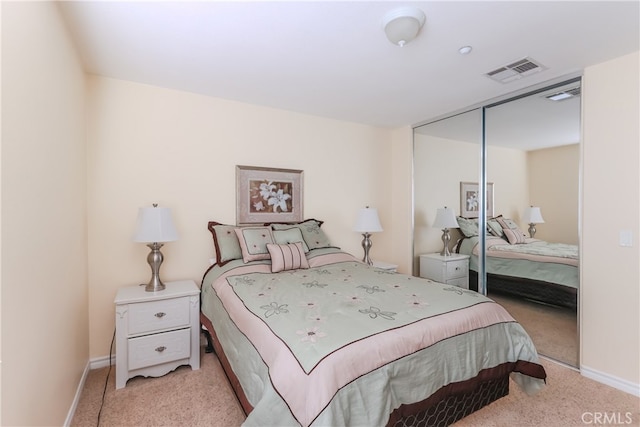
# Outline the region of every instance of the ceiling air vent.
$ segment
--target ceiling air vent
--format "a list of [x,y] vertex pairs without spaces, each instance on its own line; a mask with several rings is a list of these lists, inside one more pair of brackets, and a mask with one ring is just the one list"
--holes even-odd
[[563,91],[543,96],[547,99],[553,101],[560,101],[568,99],[574,97],[579,96],[581,92],[581,87],[576,87],[569,89]]
[[487,73],[486,74],[490,79],[503,83],[507,83],[539,72],[547,68],[528,57],[501,67]]

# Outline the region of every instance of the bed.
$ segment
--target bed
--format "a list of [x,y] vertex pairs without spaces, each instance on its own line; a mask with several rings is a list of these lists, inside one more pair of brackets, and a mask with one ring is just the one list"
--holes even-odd
[[[332,246],[320,228],[321,222],[313,220],[295,224],[242,228],[216,223],[209,223],[217,253],[215,262],[204,275],[201,290],[201,317],[203,325],[212,335],[215,350],[247,415],[245,426],[406,425],[448,425],[508,393],[509,376],[530,395],[544,387],[546,374],[539,362],[534,345],[522,327],[498,304],[475,292],[373,267]],[[234,236],[239,240],[240,248],[225,249],[227,244],[234,244]]]
[[[494,292],[507,295],[526,298],[547,304],[565,307],[576,310],[579,281],[578,249],[576,245],[547,242],[539,239],[529,238],[511,222],[504,222],[503,236],[497,235],[496,226],[487,230],[495,234],[487,234],[485,242],[486,252],[487,290],[489,294]],[[479,242],[479,236],[461,227],[464,237],[456,244],[455,252],[470,255],[470,288],[477,290]],[[513,233],[508,236],[504,235],[506,229]],[[489,220],[488,226],[494,222]]]

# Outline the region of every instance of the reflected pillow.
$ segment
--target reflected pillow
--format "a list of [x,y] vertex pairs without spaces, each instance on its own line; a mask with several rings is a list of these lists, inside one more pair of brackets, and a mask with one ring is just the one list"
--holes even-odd
[[504,234],[503,229],[499,222],[497,220],[498,218],[502,218],[502,215],[500,215],[497,217],[492,218],[487,221],[488,231],[493,235],[497,237],[504,237]]
[[502,227],[505,236],[510,244],[522,244],[526,243],[526,238],[524,234],[514,222],[508,219],[498,218],[497,221]]
[[464,236],[469,238],[479,235],[478,230],[479,229],[478,225],[478,221],[476,218],[470,219],[469,218],[457,217],[457,221],[459,225],[460,230]]
[[290,270],[304,269],[308,269],[309,265],[301,242],[295,242],[295,243],[280,245],[282,244],[267,244],[266,246],[271,258],[272,265],[271,269],[273,273]]
[[234,230],[236,235],[242,252],[242,258],[245,263],[252,261],[259,260],[269,259],[270,256],[266,245],[275,243],[270,227],[262,227],[249,227],[237,228]]
[[[507,218],[503,218],[504,223],[511,229],[514,230],[519,229],[519,227],[517,223],[516,223],[512,220]],[[525,234],[521,231],[523,235]]]

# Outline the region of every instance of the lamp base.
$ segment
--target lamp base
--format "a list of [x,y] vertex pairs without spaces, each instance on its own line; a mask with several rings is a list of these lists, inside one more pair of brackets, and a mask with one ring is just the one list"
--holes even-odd
[[159,278],[158,277],[156,281],[155,279],[157,278],[152,278],[150,282],[145,285],[145,291],[148,292],[156,292],[164,290],[167,286],[159,280]]
[[364,250],[364,256],[362,261],[369,265],[373,265],[373,263],[369,256],[369,252],[372,245],[372,243],[370,239],[371,234],[369,233],[362,233],[363,237],[362,246]]
[[448,228],[442,229],[443,233],[443,234],[441,238],[443,242],[443,248],[441,252],[440,253],[441,256],[451,256],[451,254],[449,248],[449,243],[451,239]]
[[152,250],[147,256],[147,260],[150,266],[152,273],[151,279],[145,287],[145,291],[150,292],[156,292],[164,290],[166,287],[164,283],[160,279],[159,274],[159,270],[161,265],[163,261],[163,256],[159,249],[164,245],[161,243],[154,242],[146,245]]
[[529,226],[528,231],[530,235],[531,238],[534,238],[536,232],[536,228],[534,223],[530,223]]

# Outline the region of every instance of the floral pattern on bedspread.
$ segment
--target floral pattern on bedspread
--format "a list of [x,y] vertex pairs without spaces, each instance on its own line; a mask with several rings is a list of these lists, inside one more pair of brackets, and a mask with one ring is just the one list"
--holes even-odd
[[[223,322],[226,317],[248,341],[266,368],[273,392],[259,400],[252,413],[255,425],[278,425],[282,417],[292,416],[290,424],[309,426],[320,420],[318,425],[350,424],[331,421],[342,403],[332,400],[350,384],[365,380],[375,390],[405,386],[407,376],[416,380],[408,395],[401,396],[396,392],[389,403],[396,407],[400,404],[422,400],[447,384],[473,378],[484,369],[491,368],[505,362],[529,361],[537,363],[535,347],[522,327],[499,305],[477,293],[424,279],[387,272],[358,262],[353,256],[334,249],[318,249],[308,255],[310,269],[293,272],[272,273],[268,261],[255,261],[245,265],[240,259],[210,272],[203,282],[203,294],[213,289],[226,314],[221,315]],[[383,425],[389,412],[375,397],[365,411],[367,420],[372,413],[377,421],[358,425]],[[361,325],[368,327],[354,342],[339,344],[338,336],[348,336]],[[542,386],[544,380],[527,377],[523,384],[530,393]],[[270,326],[271,320],[282,323],[287,319],[281,333],[289,336],[289,342],[284,341]],[[284,411],[275,415],[272,398],[286,402]],[[310,359],[304,361],[307,371],[291,346],[302,349]],[[280,278],[307,275],[290,282]],[[265,415],[274,416],[271,422],[260,422]],[[257,303],[247,303],[252,294]],[[262,388],[263,377],[255,383]],[[465,349],[461,355],[452,349]],[[360,279],[359,269],[367,273]],[[449,351],[455,363],[449,363]],[[414,321],[404,312],[413,313]]]
[[395,274],[357,262],[342,262],[313,269],[288,271],[276,274],[254,273],[228,276],[226,280],[245,307],[264,323],[291,351],[304,371],[309,374],[323,358],[352,342],[425,319],[465,308],[489,300],[478,293],[410,276]]

